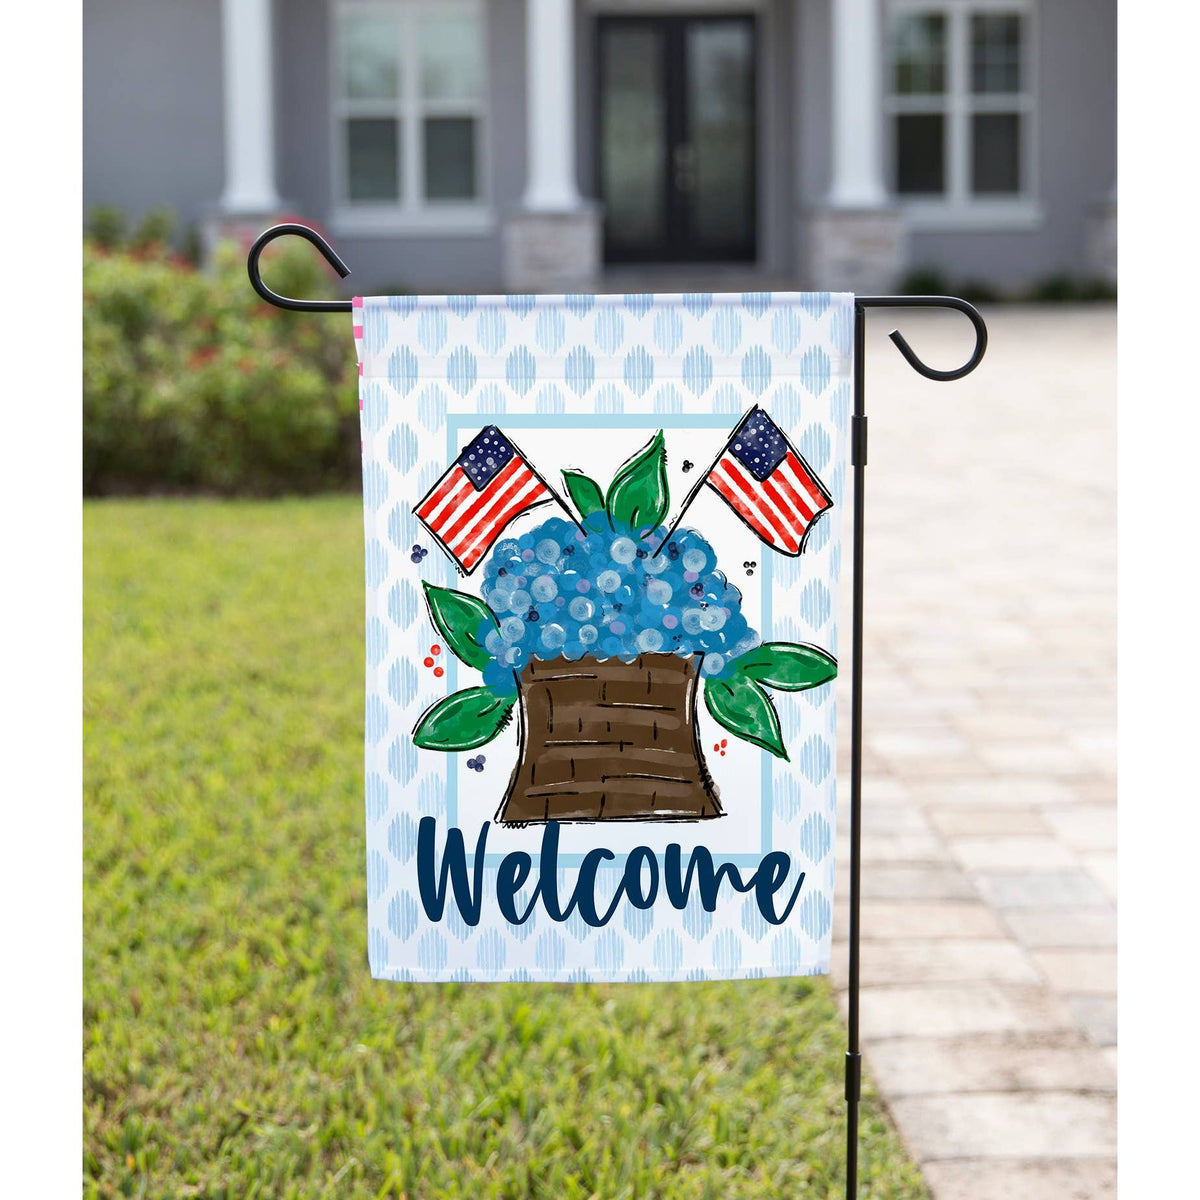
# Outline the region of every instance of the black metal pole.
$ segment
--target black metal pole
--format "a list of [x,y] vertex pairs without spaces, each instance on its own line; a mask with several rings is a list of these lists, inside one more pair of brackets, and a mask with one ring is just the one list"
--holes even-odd
[[850,829],[850,897],[848,961],[848,1046],[845,1065],[845,1098],[847,1103],[846,1200],[855,1200],[857,1195],[859,1106],[861,1093],[861,1063],[859,1017],[860,961],[862,707],[862,668],[864,585],[864,539],[865,470],[867,455],[867,420],[865,412],[865,335],[866,313],[863,304],[856,298],[854,316],[854,391],[851,424],[851,463],[853,471],[853,539],[851,700]]
[[860,939],[862,812],[862,664],[864,616],[865,470],[867,462],[867,418],[865,410],[865,338],[867,309],[907,307],[949,308],[965,313],[976,331],[976,346],[965,366],[944,372],[922,362],[897,330],[889,335],[908,363],[924,377],[940,381],[957,380],[972,371],[982,358],[987,344],[987,329],[979,313],[968,302],[952,297],[877,296],[855,298],[853,371],[854,377],[851,428],[851,463],[853,471],[853,534],[850,810],[850,904],[848,938],[848,1039],[845,1066],[845,1097],[847,1104],[846,1199],[856,1200],[858,1179],[858,1135],[861,1092],[860,1001]]

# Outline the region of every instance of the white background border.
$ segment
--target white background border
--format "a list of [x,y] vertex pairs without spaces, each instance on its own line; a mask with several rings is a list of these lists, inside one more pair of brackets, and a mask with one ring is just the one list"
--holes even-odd
[[[56,59],[63,67],[48,87],[44,59],[33,53],[12,53],[0,80],[6,156],[27,184],[0,197],[0,221],[21,240],[10,252],[0,323],[5,343],[5,436],[0,442],[0,485],[5,503],[5,762],[6,835],[0,846],[7,975],[21,983],[3,991],[5,1180],[15,1195],[75,1196],[80,1186],[81,951],[79,681],[81,612],[79,465],[79,263],[81,86],[79,5],[45,1],[8,13],[10,45],[31,48],[53,27]],[[1190,891],[1200,818],[1195,800],[1196,680],[1200,675],[1191,551],[1181,567],[1176,539],[1194,505],[1195,448],[1200,442],[1194,370],[1181,351],[1194,343],[1196,313],[1178,290],[1200,276],[1200,242],[1192,236],[1195,163],[1178,118],[1192,110],[1191,59],[1200,34],[1200,11],[1161,0],[1121,5],[1121,455],[1121,874],[1121,1183],[1131,1197],[1170,1194],[1187,1171],[1200,1051],[1197,1042],[1193,955],[1180,939],[1196,907]],[[40,848],[54,835],[68,868],[52,890]],[[49,321],[66,331],[48,373],[41,353]],[[30,454],[30,447],[47,446],[52,427],[58,457]],[[1169,654],[1158,631],[1171,629]]]

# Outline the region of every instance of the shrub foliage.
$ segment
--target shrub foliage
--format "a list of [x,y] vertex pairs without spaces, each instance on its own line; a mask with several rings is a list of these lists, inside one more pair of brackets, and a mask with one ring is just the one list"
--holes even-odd
[[[244,247],[221,246],[209,271],[201,272],[158,240],[121,244],[107,238],[84,240],[84,491],[89,494],[146,491],[196,491],[261,494],[310,491],[352,485],[357,475],[359,456],[354,356],[348,320],[327,314],[285,313],[262,302],[250,289],[244,269]],[[286,295],[313,296],[324,284],[322,263],[306,246],[270,248],[264,256],[264,277]]]

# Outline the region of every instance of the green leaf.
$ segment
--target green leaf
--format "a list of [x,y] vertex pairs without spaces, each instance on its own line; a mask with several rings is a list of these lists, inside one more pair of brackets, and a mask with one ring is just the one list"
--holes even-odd
[[663,431],[659,430],[647,445],[620,468],[609,487],[606,498],[606,509],[614,526],[624,526],[636,529],[644,527],[657,528],[666,514],[669,503],[665,447]]
[[715,720],[730,732],[763,748],[788,762],[788,755],[782,741],[778,717],[770,698],[758,683],[739,672],[728,678],[710,678],[706,681],[704,695],[706,707]]
[[478,686],[457,692],[437,702],[423,714],[412,734],[414,744],[420,748],[447,751],[469,750],[485,744],[497,735],[507,722],[515,703],[515,697],[497,697],[488,687]]
[[816,687],[835,678],[837,674],[837,662],[831,655],[817,647],[780,641],[764,643],[739,657],[735,662],[738,672],[763,685],[785,691],[800,691]]
[[495,629],[500,629],[496,616],[481,600],[466,593],[444,588],[424,582],[425,594],[431,618],[438,631],[458,658],[471,667],[482,669],[492,658],[479,637],[480,624],[487,622]]
[[565,468],[562,473],[567,491],[584,520],[592,514],[604,511],[605,507],[604,495],[598,484],[590,477],[581,471]]

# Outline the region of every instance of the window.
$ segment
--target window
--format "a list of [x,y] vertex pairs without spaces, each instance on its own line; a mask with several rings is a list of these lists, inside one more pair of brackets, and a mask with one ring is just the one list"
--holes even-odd
[[995,214],[1021,206],[1027,211],[1034,193],[1032,175],[1032,13],[1028,3],[985,3],[980,0],[946,0],[931,4],[916,0],[891,0],[889,30],[888,93],[893,189],[897,196],[934,214],[985,212]]
[[335,9],[335,187],[342,213],[398,217],[478,213],[483,196],[483,131],[486,81],[484,12],[481,0],[340,0]]

